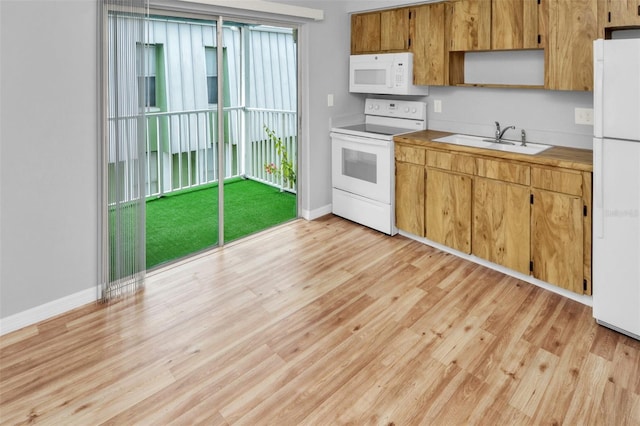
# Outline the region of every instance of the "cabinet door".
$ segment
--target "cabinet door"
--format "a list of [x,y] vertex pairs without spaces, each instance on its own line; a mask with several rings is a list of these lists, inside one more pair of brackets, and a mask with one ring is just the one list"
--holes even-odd
[[545,52],[545,85],[546,89],[559,90],[588,91],[593,90],[593,42],[597,35],[597,5],[596,0],[547,0],[549,26],[548,31],[548,43]]
[[426,238],[454,249],[469,254],[471,251],[471,213],[472,191],[472,178],[468,176],[455,174],[427,168],[426,175],[425,219]]
[[489,50],[491,47],[490,39],[491,23],[491,1],[485,0],[459,0],[449,3],[447,9],[449,28],[449,51],[456,51]]
[[583,203],[580,197],[564,194],[532,189],[533,201],[531,219],[531,247],[534,277],[577,293],[583,293]]
[[380,32],[381,16],[379,12],[373,13],[357,14],[351,15],[351,54],[357,54],[372,53],[379,52],[381,47],[381,37]]
[[606,27],[615,27],[638,26],[640,25],[640,0],[606,0],[606,19],[604,25]]
[[402,230],[420,236],[424,237],[425,180],[424,177],[424,166],[401,162],[396,162],[396,191],[395,198],[396,204],[395,208],[396,212],[396,226]]
[[406,8],[383,11],[380,14],[380,51],[405,51],[409,49],[408,43],[409,35],[409,16],[410,10]]
[[414,84],[419,85],[445,85],[445,29],[444,25],[445,15],[445,3],[434,3],[416,7],[413,12],[412,25],[413,34],[411,37],[412,43],[411,50],[414,55]]
[[491,37],[491,48],[496,50],[517,49],[529,49],[541,47],[538,40],[539,31],[539,14],[538,10],[540,6],[537,0],[492,0]]
[[472,253],[477,256],[525,274],[529,274],[530,250],[530,191],[528,187],[482,178],[476,178],[473,190],[473,220]]

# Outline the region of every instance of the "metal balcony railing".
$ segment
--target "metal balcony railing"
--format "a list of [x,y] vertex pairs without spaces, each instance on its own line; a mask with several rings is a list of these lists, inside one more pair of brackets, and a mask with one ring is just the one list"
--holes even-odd
[[[146,135],[145,159],[146,163],[145,191],[146,197],[155,197],[175,191],[218,182],[218,109],[203,109],[177,112],[153,112],[145,115]],[[281,158],[277,153],[274,141],[269,138],[265,130],[265,126],[274,131],[281,140],[290,160],[296,165],[297,153],[297,120],[295,111],[237,107],[224,107],[224,128],[225,178],[241,176],[275,186],[291,192],[296,192],[296,181],[285,181],[281,172]],[[137,151],[131,147],[122,147],[118,150],[110,143],[109,158],[110,183],[119,187],[110,191],[110,201],[114,202],[116,197],[125,202],[137,197],[134,191],[136,180],[133,170],[139,166]],[[111,135],[122,134],[135,135],[142,122],[138,116],[109,119],[109,130]],[[273,164],[277,173],[269,173],[266,164]],[[136,140],[130,136],[127,140]]]

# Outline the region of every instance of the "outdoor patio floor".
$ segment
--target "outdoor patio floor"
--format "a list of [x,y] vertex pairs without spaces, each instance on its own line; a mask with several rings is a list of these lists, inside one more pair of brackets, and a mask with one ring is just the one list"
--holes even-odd
[[[146,204],[146,265],[149,269],[170,261],[182,258],[214,246],[218,244],[218,183],[149,200]],[[224,206],[224,217],[225,221],[224,238],[226,243],[293,219],[297,217],[296,195],[286,192],[282,192],[277,188],[254,181],[240,178],[236,178],[225,181]]]

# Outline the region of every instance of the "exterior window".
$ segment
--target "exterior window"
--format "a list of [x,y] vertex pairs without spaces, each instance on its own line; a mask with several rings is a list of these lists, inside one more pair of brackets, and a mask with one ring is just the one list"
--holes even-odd
[[218,100],[218,88],[217,65],[217,56],[216,48],[210,47],[205,47],[206,74],[207,78],[208,104],[217,104]]
[[144,104],[146,108],[157,107],[156,92],[156,74],[157,56],[156,52],[157,48],[156,45],[145,45],[140,47],[144,55],[144,66],[140,63],[138,67],[138,79],[139,83],[144,89]]

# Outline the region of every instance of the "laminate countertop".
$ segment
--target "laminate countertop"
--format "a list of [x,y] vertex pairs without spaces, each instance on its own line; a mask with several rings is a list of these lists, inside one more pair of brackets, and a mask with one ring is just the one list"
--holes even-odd
[[434,142],[435,139],[454,134],[454,133],[431,130],[425,130],[416,132],[395,136],[393,141],[428,148],[433,148],[456,152],[464,152],[477,155],[520,161],[536,164],[559,167],[591,172],[593,171],[593,155],[591,150],[556,146],[553,146],[546,150],[534,155],[515,153],[475,147],[439,142]]

